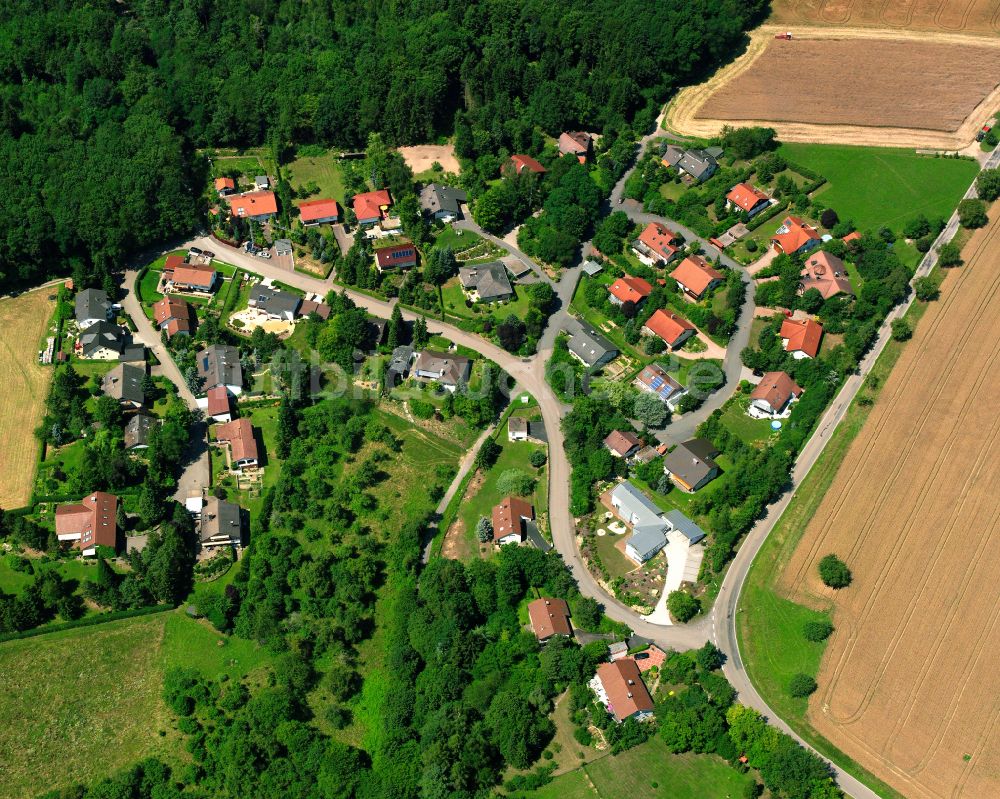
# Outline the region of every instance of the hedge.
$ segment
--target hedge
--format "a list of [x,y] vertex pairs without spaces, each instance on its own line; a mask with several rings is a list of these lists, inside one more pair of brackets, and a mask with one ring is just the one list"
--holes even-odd
[[138,617],[169,611],[174,609],[173,605],[162,604],[134,609],[97,614],[89,616],[73,621],[61,623],[19,632],[8,633],[0,635],[0,643],[16,640],[20,640],[82,627],[94,626],[108,622],[129,618]]

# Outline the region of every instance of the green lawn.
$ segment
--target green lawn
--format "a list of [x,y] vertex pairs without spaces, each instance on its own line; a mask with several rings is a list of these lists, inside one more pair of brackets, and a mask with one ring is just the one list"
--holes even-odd
[[[603,536],[593,535],[594,548],[611,579],[623,576],[637,568],[636,564],[625,556],[616,546],[617,542],[623,539],[627,539],[629,535],[618,535],[603,526],[607,534]],[[598,510],[603,511],[603,505]]]
[[732,433],[748,444],[769,439],[773,433],[770,420],[752,418],[746,412],[749,402],[749,395],[737,395],[736,399],[728,403],[724,408],[721,420],[725,427]]
[[479,303],[470,308],[465,305],[466,298],[462,290],[458,277],[453,277],[442,286],[442,298],[446,312],[462,317],[470,319],[482,318],[490,315],[499,322],[505,319],[512,314],[523,319],[527,312],[529,304],[527,292],[521,287],[514,287],[515,296],[513,300],[505,302],[487,304]]
[[898,232],[906,221],[921,213],[930,218],[948,218],[977,173],[978,165],[972,161],[919,156],[912,150],[834,145],[785,143],[777,151],[785,158],[823,175],[829,181],[813,196],[836,210],[841,219],[852,219],[861,231],[887,226]]
[[[181,612],[167,614],[165,630],[159,661],[164,671],[174,667],[195,668],[211,679],[225,674],[236,679],[270,662],[272,655],[255,642],[221,634],[203,620],[196,620]],[[221,588],[222,579],[216,583]]]
[[446,225],[436,234],[435,245],[440,247],[449,246],[456,252],[467,249],[485,240],[475,232],[464,230],[456,230],[450,225]]
[[550,784],[536,791],[519,795],[529,799],[619,799],[625,797],[663,797],[667,799],[737,799],[743,795],[744,786],[752,781],[752,776],[738,772],[717,756],[691,754],[673,755],[659,737],[653,737],[647,742],[616,756],[608,755],[578,769],[555,778]]
[[320,156],[301,157],[284,167],[288,180],[294,189],[304,186],[311,182],[315,182],[319,188],[319,193],[309,199],[328,198],[336,199],[344,207],[346,197],[346,191],[343,172],[338,159],[331,152]]

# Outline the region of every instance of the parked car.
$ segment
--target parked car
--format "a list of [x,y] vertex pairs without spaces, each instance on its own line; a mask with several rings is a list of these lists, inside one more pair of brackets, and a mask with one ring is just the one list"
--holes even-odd
[[649,654],[645,652],[639,652],[633,656],[635,660],[643,660],[649,658]]
[[192,255],[201,255],[203,251],[199,248],[195,247],[191,247],[190,249],[189,247],[189,254]]
[[202,254],[205,258],[212,259],[216,257],[215,253],[211,251],[203,251]]
[[267,250],[260,250],[255,253],[257,257],[269,259],[271,258],[271,253]]

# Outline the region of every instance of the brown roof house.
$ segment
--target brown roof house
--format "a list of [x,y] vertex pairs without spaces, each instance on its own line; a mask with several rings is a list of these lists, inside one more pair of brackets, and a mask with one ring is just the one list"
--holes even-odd
[[118,498],[114,495],[103,492],[95,492],[77,504],[64,505],[57,508],[55,515],[56,533],[59,541],[69,541],[86,556],[94,556],[98,546],[106,546],[114,549],[117,545],[117,524],[116,519]]
[[492,521],[494,532],[493,543],[499,546],[511,543],[522,543],[525,539],[525,523],[534,519],[534,507],[528,502],[515,496],[508,496],[492,509]]
[[629,718],[635,718],[640,721],[652,717],[653,701],[642,679],[638,666],[633,658],[625,657],[599,665],[595,676],[589,683],[600,701],[613,716],[616,722],[620,723]]
[[435,381],[450,392],[454,392],[458,387],[460,383],[468,383],[471,367],[471,363],[468,358],[435,351],[429,349],[421,351],[412,368],[411,374],[420,380]]
[[714,268],[708,260],[699,255],[691,255],[682,260],[670,275],[676,281],[686,296],[694,300],[700,300],[709,291],[721,283],[724,279],[723,274]]
[[166,330],[169,339],[176,335],[190,335],[193,329],[195,317],[189,304],[182,299],[169,296],[165,296],[153,305],[154,321],[161,330]]
[[709,441],[699,438],[695,438],[680,444],[664,457],[664,471],[678,487],[688,492],[694,492],[717,477],[720,469],[713,459],[718,453],[718,449]]
[[150,432],[159,422],[158,418],[142,413],[137,413],[130,418],[124,429],[124,445],[126,450],[131,451],[148,448]]
[[128,363],[120,363],[106,374],[102,381],[102,389],[105,394],[116,400],[123,406],[127,408],[141,408],[145,402],[145,396],[142,384],[146,375],[145,368]]
[[576,131],[574,132],[564,132],[559,136],[558,144],[560,155],[571,155],[576,156],[580,163],[586,163],[591,153],[592,148],[593,138],[590,134],[585,132]]
[[209,294],[213,292],[216,286],[218,274],[212,267],[200,265],[183,264],[173,269],[168,280],[168,289],[175,291]]
[[229,444],[230,456],[230,467],[235,471],[243,471],[246,467],[258,467],[260,459],[258,445],[250,419],[246,418],[241,418],[219,426],[216,430],[216,441]]
[[221,500],[210,495],[206,500],[200,515],[200,537],[202,549],[210,549],[226,546],[243,546],[245,541],[246,517],[245,511],[238,505]]
[[207,391],[207,402],[206,415],[218,422],[229,422],[233,419],[230,394],[224,385],[218,385]]
[[539,642],[545,642],[555,635],[561,635],[568,636],[572,634],[569,609],[565,600],[558,598],[540,598],[528,604],[528,613],[532,628]]
[[799,295],[811,289],[817,289],[824,300],[841,293],[853,296],[853,289],[847,275],[846,267],[841,259],[825,251],[818,251],[807,256],[801,274],[801,278],[799,286]]
[[613,456],[620,458],[628,458],[637,453],[643,445],[643,441],[633,433],[625,431],[613,430],[604,440],[605,447],[610,451]]
[[750,403],[748,407],[748,414],[755,418],[768,418],[772,419],[785,418],[790,414],[792,403],[802,394],[802,390],[785,371],[773,371],[765,374],[750,395]]

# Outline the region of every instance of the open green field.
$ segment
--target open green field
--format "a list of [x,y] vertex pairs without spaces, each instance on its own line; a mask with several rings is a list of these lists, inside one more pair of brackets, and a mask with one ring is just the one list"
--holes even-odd
[[912,150],[815,144],[785,143],[777,151],[789,161],[811,169],[825,177],[828,182],[813,196],[836,210],[841,219],[852,219],[860,230],[875,230],[885,225],[898,233],[907,221],[921,213],[932,219],[949,217],[978,171],[978,165],[970,160],[938,158],[918,155]]
[[525,799],[620,799],[624,797],[663,797],[667,799],[736,799],[743,796],[744,786],[752,781],[752,777],[738,772],[717,756],[691,754],[673,755],[657,736],[647,742],[616,756],[607,755],[576,770],[557,777],[548,785],[533,792],[514,794]]
[[315,183],[319,188],[319,193],[310,199],[335,198],[341,206],[345,205],[346,191],[343,173],[338,159],[331,152],[318,156],[301,157],[284,167],[288,180],[295,190],[310,183]]

